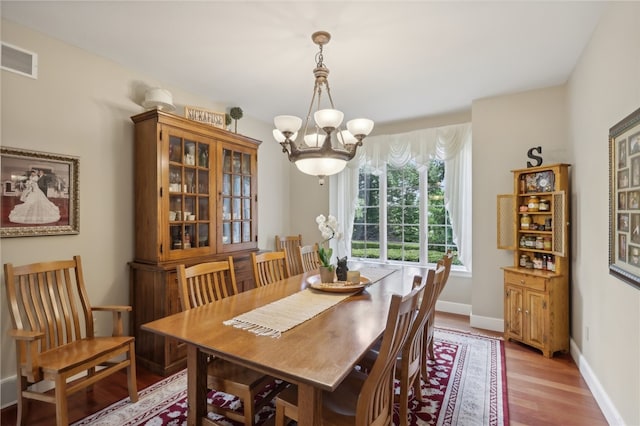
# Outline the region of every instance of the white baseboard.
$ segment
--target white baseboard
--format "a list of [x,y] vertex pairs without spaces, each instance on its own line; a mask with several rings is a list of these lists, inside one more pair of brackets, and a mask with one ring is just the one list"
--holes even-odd
[[471,327],[489,330],[501,333],[505,332],[504,331],[504,321],[503,319],[474,315],[473,312],[470,316],[470,323]]
[[15,375],[10,377],[5,378],[0,381],[0,408],[3,409],[7,407],[16,403],[17,399],[17,378]]
[[620,426],[624,426],[625,424],[620,414],[617,410],[595,374],[586,360],[582,355],[577,345],[572,338],[570,340],[570,353],[574,361],[577,365],[580,373],[587,384],[598,405],[602,411],[607,421],[611,425]]
[[446,312],[449,313],[461,315],[469,316],[471,312],[471,306],[469,305],[460,303],[443,301],[436,301],[436,311]]
[[438,311],[462,315],[468,316],[470,319],[470,325],[475,328],[477,328],[494,331],[502,333],[504,330],[504,323],[503,319],[473,315],[471,305],[459,303],[443,301],[437,301],[436,306],[436,310]]

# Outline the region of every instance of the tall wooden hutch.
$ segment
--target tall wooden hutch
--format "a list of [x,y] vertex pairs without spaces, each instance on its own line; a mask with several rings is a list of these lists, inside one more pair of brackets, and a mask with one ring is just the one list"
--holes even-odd
[[505,340],[512,339],[539,349],[545,357],[552,357],[555,351],[567,351],[569,347],[569,235],[569,164],[555,164],[524,169],[513,170],[514,194],[498,195],[498,248],[513,250],[513,265],[504,267],[504,302]]
[[141,324],[176,313],[181,310],[175,270],[177,264],[191,265],[233,256],[237,282],[240,292],[254,287],[249,252],[257,250],[257,152],[260,141],[157,110],[152,110],[132,117],[135,127],[135,259],[130,264],[130,297],[133,308],[131,323],[136,342],[137,359],[140,364],[159,374],[169,374],[186,367],[186,349],[179,342],[140,329]]

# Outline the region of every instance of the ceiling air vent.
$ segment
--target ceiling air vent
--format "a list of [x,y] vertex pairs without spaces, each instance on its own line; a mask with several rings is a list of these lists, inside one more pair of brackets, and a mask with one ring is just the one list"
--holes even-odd
[[1,44],[1,69],[13,72],[36,79],[37,79],[37,54],[3,42]]

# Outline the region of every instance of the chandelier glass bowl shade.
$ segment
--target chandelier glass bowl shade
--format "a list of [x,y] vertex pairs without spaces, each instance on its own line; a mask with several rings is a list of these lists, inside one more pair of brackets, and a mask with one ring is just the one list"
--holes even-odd
[[[344,169],[348,161],[355,156],[357,148],[362,145],[362,140],[372,131],[374,124],[372,120],[361,118],[351,120],[346,123],[347,130],[340,129],[345,115],[335,108],[327,79],[329,72],[323,62],[323,46],[328,43],[331,37],[328,32],[318,31],[312,35],[313,42],[319,46],[319,51],[316,56],[316,67],[313,71],[315,78],[313,94],[304,124],[301,118],[289,115],[281,115],[274,118],[275,129],[273,131],[274,138],[281,144],[283,151],[301,172],[319,177],[320,184],[324,183],[324,177],[338,173]],[[328,100],[328,108],[323,108],[322,99],[324,91]],[[302,136],[300,142],[296,142],[302,127]],[[311,119],[313,111],[313,122]]]

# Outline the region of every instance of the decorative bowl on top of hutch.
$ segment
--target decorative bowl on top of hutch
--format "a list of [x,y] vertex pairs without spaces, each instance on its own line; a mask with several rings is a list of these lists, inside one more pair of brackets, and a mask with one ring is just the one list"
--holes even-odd
[[504,317],[505,325],[504,338],[518,341],[539,349],[545,357],[552,357],[555,351],[569,351],[569,183],[568,164],[554,164],[523,169],[513,170],[514,184],[514,194],[498,195],[498,248],[513,250],[513,266],[504,266]]
[[186,367],[186,349],[175,340],[140,330],[141,324],[179,312],[181,308],[177,286],[176,264],[191,265],[233,256],[238,289],[242,291],[254,287],[249,252],[257,250],[257,151],[260,141],[155,109],[132,117],[135,127],[135,259],[130,264],[130,297],[133,308],[131,323],[136,342],[137,361],[152,371],[162,374],[169,374]]

